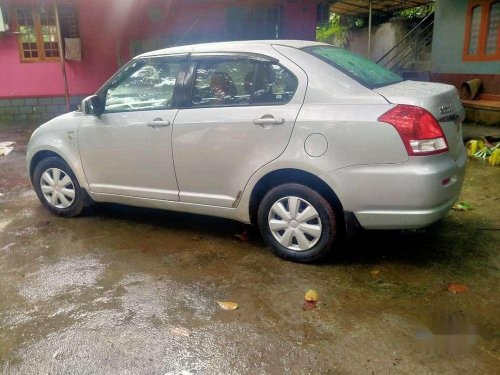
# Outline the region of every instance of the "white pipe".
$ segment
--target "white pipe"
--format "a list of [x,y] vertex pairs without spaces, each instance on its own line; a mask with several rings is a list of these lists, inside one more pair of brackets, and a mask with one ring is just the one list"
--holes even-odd
[[368,46],[367,57],[370,58],[371,52],[371,42],[372,24],[372,0],[369,0],[369,17],[368,24]]
[[63,42],[60,24],[58,6],[54,0],[54,10],[56,23],[56,27],[58,35],[58,44],[59,54],[64,85],[65,96],[66,106],[69,113],[70,110],[70,97],[67,78],[65,62],[65,57],[63,47]]

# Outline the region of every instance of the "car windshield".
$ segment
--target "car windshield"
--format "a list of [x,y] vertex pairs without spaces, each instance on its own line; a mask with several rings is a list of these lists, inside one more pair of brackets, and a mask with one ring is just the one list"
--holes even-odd
[[313,46],[302,49],[306,52],[322,60],[332,66],[338,69],[366,87],[371,89],[397,83],[403,80],[400,76],[386,69],[370,60],[343,49],[331,46]]

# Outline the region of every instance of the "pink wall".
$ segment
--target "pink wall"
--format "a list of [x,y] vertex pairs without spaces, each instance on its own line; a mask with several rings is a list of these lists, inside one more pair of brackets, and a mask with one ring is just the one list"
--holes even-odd
[[286,4],[284,10],[284,19],[283,23],[284,33],[284,38],[288,39],[292,39],[315,40],[316,34],[317,17],[316,10],[317,1],[299,1],[301,0],[292,2]]
[[[108,78],[116,71],[117,66],[115,48],[115,41],[119,32],[119,28],[110,23],[107,14],[112,11],[112,3],[105,1],[86,1],[84,6],[80,6],[80,31],[82,40],[83,60],[79,62],[73,61],[66,61],[66,69],[70,95],[80,95],[92,93]],[[65,94],[60,62],[21,62],[17,44],[17,36],[10,34],[0,35],[0,97],[61,96]]]
[[[314,39],[316,22],[316,5],[314,1],[294,0],[242,0],[237,2],[233,0],[219,1],[185,0],[180,1],[168,0],[116,0],[112,1],[92,0],[76,1],[79,5],[80,21],[80,31],[82,42],[83,58],[82,62],[66,61],[66,68],[70,95],[81,95],[93,93],[116,71],[120,63],[124,63],[130,59],[130,41],[156,37],[169,43],[176,42],[189,30],[184,42],[195,40],[224,40],[229,38],[225,28],[225,7],[230,3],[239,5],[246,3],[284,4],[284,37],[290,39]],[[17,45],[17,35],[0,35],[0,98],[51,96],[64,96],[64,86],[59,62],[21,63]],[[151,21],[148,11],[152,6],[162,10],[163,17],[156,21]],[[10,0],[11,3],[36,3],[36,0]],[[76,0],[60,0],[60,2],[74,2]]]
[[43,92],[46,95],[58,95],[64,92],[60,63],[20,63],[20,59],[18,49],[16,36],[8,35],[6,36],[0,36],[0,97],[38,96]]

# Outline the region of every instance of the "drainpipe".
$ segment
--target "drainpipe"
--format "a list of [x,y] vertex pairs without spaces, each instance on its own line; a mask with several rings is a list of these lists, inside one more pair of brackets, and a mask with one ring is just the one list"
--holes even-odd
[[368,59],[370,59],[371,49],[371,42],[372,24],[372,0],[369,0],[369,10],[368,29],[368,48],[367,55]]
[[55,13],[56,25],[58,36],[58,41],[59,39],[58,45],[59,53],[61,64],[62,73],[64,84],[65,96],[66,106],[68,113],[70,110],[70,97],[69,93],[67,76],[66,71],[64,54],[63,47],[63,43],[60,25],[58,9],[57,3],[54,0],[54,9]]

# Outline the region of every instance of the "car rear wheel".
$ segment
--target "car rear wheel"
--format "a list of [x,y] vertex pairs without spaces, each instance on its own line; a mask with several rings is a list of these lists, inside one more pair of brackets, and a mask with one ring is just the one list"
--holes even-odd
[[265,240],[272,248],[275,254],[285,259],[305,263],[315,262],[324,258],[332,251],[337,235],[337,230],[334,210],[330,203],[321,195],[313,189],[299,184],[289,183],[274,188],[267,193],[259,205],[258,214],[259,228]]
[[55,157],[49,157],[41,161],[35,168],[33,175],[33,184],[36,194],[43,205],[50,211],[58,215],[66,217],[73,217],[79,215],[82,211],[84,207],[84,198],[79,184],[74,174],[69,166],[62,159]]

